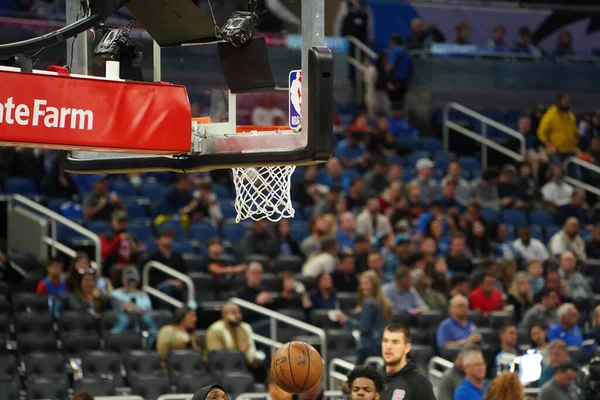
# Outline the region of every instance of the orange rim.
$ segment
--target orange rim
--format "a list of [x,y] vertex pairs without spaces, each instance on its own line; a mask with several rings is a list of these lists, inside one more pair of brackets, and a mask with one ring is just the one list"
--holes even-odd
[[[236,126],[236,133],[246,133],[254,131],[261,132],[283,130],[290,130],[289,126],[268,126],[246,125]],[[191,119],[199,124],[211,124],[212,122],[211,117],[196,117]]]

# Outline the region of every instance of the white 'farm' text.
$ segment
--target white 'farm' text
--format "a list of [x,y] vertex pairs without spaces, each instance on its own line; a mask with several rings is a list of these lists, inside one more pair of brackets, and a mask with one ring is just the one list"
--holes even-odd
[[4,123],[10,125],[15,124],[27,126],[44,126],[47,128],[66,128],[82,130],[93,130],[94,115],[91,110],[84,110],[72,108],[58,108],[47,105],[47,100],[34,99],[33,110],[26,104],[14,104],[13,97],[9,97],[5,103],[0,103],[0,124]]

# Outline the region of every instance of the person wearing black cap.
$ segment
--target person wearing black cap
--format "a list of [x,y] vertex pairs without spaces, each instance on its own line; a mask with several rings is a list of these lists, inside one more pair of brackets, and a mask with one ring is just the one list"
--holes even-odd
[[219,385],[215,384],[213,385],[208,385],[203,387],[197,392],[196,392],[192,398],[192,400],[230,400],[230,398],[223,387]]
[[128,231],[128,215],[126,211],[122,210],[117,210],[111,214],[111,230],[101,235],[100,235],[103,264],[103,276],[111,276],[113,281],[120,281],[119,272],[119,268],[112,268],[116,265],[125,266],[137,264],[138,258],[142,255],[145,250],[144,246]]

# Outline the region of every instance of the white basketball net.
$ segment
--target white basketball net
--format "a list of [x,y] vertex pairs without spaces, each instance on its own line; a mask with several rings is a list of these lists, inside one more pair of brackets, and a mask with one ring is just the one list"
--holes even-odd
[[291,177],[296,168],[295,166],[261,166],[263,167],[232,168],[234,184],[236,191],[235,208],[237,212],[236,223],[248,219],[259,220],[265,218],[276,223],[283,218],[293,218],[295,214],[291,197]]

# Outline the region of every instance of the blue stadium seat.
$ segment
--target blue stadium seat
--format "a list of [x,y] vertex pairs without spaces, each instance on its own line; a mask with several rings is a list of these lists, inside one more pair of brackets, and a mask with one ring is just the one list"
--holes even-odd
[[124,202],[125,207],[127,211],[129,217],[135,219],[143,219],[147,218],[146,211],[142,206],[138,204],[137,199],[125,199]]
[[402,178],[401,178],[404,183],[406,183],[410,182],[415,179],[416,175],[415,171],[412,169],[403,169],[402,172]]
[[189,235],[190,239],[202,242],[206,242],[211,239],[219,236],[217,230],[213,226],[209,224],[204,222],[195,223],[190,226]]
[[62,224],[57,224],[57,236],[59,241],[67,243],[71,243],[75,241],[86,240],[87,238],[79,233],[69,228]]
[[223,226],[221,236],[224,242],[228,242],[232,244],[239,243],[246,234],[246,230],[244,226],[240,224],[233,222],[226,222]]
[[441,151],[434,153],[433,160],[435,163],[436,168],[443,170],[445,172],[451,159],[449,154],[445,152]]
[[237,213],[234,206],[231,202],[232,201],[224,200],[220,202],[220,208],[224,219],[229,219],[236,218],[237,214]]
[[219,184],[212,184],[212,189],[218,200],[228,200],[231,198],[230,193],[227,187],[224,186]]
[[520,110],[509,110],[506,116],[506,120],[508,125],[516,125],[519,119],[524,113]]
[[38,193],[35,185],[31,179],[27,178],[8,178],[5,183],[5,192],[8,194],[36,195]]
[[483,109],[481,113],[485,116],[493,120],[501,123],[505,123],[506,119],[506,117],[503,112],[500,111],[496,109]]
[[504,224],[514,226],[528,225],[528,221],[526,216],[524,212],[519,210],[505,210],[502,214],[502,219]]
[[412,137],[396,137],[395,140],[397,146],[401,148],[404,148],[412,150],[416,150],[418,147],[418,141],[416,138]]
[[421,154],[417,152],[412,152],[406,159],[406,163],[407,167],[412,169],[415,168],[416,168],[416,164],[419,159],[422,158],[422,154]]
[[123,181],[111,181],[111,189],[117,193],[121,197],[134,197],[138,196],[137,190],[131,183]]
[[482,215],[484,219],[485,220],[491,222],[498,222],[499,220],[499,212],[493,209],[488,209],[486,208],[482,210]]
[[387,156],[387,162],[391,164],[402,165],[403,160],[402,159],[402,158],[395,154],[391,154]]
[[142,184],[141,189],[141,195],[152,200],[157,200],[161,198],[164,194],[167,189],[162,184],[154,182],[150,182]]
[[291,181],[293,183],[295,183],[299,181],[302,181],[304,177],[305,168],[300,166],[297,166],[293,173],[292,172]]
[[553,236],[562,229],[562,227],[557,225],[549,225],[551,226],[546,226],[546,237],[547,241],[550,241],[552,237]]
[[532,228],[531,233],[532,233],[532,237],[539,240],[543,243],[545,244],[546,242],[546,238],[544,232],[541,228],[540,226],[535,226],[535,224]]
[[86,224],[87,229],[97,234],[103,234],[108,232],[111,230],[111,226],[110,222],[106,221],[96,220],[92,220],[94,221],[88,221]]
[[177,241],[181,241],[186,239],[186,234],[182,227],[180,223],[180,221],[174,220],[170,220],[172,221],[167,221],[157,226],[157,231],[160,231],[165,229],[170,230],[175,232],[175,240]]
[[304,239],[310,235],[310,233],[307,222],[302,221],[292,220],[290,228],[290,236],[300,244]]
[[177,253],[184,254],[195,254],[195,252],[189,242],[181,241],[183,242],[175,242],[173,245],[173,251]]
[[440,152],[443,151],[442,143],[441,143],[439,139],[429,137],[431,138],[422,138],[420,141],[420,148],[422,151],[426,151],[432,153]]
[[481,164],[479,160],[473,157],[468,156],[464,156],[459,158],[459,163],[463,169],[471,171],[476,170],[481,170]]
[[553,215],[546,211],[541,210],[537,210],[532,212],[531,217],[531,224],[543,227],[546,227],[555,224],[555,220]]
[[136,239],[143,242],[147,240],[152,239],[154,235],[151,228],[145,224],[133,221],[128,224],[128,231],[135,236]]

